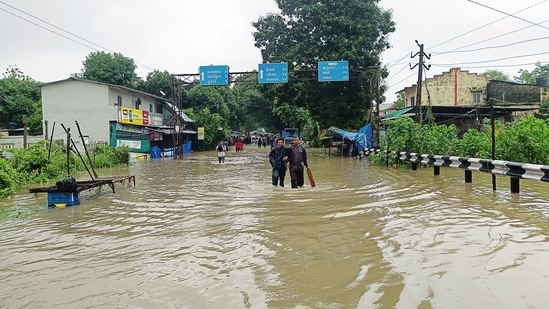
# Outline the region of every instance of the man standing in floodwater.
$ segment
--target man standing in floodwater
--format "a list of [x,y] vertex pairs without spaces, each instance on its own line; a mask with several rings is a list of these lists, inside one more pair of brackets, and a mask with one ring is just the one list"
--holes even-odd
[[219,163],[225,163],[225,157],[227,149],[226,144],[225,146],[224,141],[220,141],[218,144],[218,146],[216,148],[218,160]]
[[284,182],[286,171],[286,164],[288,157],[286,153],[286,149],[284,147],[284,139],[279,137],[276,141],[276,146],[271,149],[269,153],[269,161],[271,165],[272,169],[272,184],[275,186],[280,185],[280,187],[284,187]]
[[292,144],[289,148],[288,156],[290,172],[291,180],[291,188],[301,188],[304,183],[304,167],[308,169],[307,156],[305,148],[301,144],[301,139],[296,135],[293,139]]

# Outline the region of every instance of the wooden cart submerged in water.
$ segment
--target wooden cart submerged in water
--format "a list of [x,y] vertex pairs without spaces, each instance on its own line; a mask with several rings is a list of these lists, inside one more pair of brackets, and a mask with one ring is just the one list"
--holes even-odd
[[[57,182],[55,186],[29,189],[29,193],[48,193],[48,206],[70,206],[80,204],[80,192],[97,188],[107,185],[111,188],[113,193],[115,193],[115,183],[120,183],[124,184],[127,181],[135,186],[135,175],[121,176],[99,177],[96,173],[88,152],[86,146],[83,136],[82,136],[78,122],[75,121],[87,156],[90,163],[90,167],[93,173],[93,176],[88,168],[70,135],[70,129],[65,128],[63,124],[61,124],[67,135],[67,168],[68,176],[64,179]],[[92,180],[82,181],[76,181],[70,174],[70,152],[72,149],[82,161]],[[52,131],[52,138],[55,127],[55,122]]]
[[113,193],[115,193],[115,183],[120,183],[123,185],[127,180],[128,184],[132,183],[135,187],[135,176],[131,175],[129,176],[124,176],[102,177],[93,180],[81,181],[74,181],[74,185],[70,186],[65,185],[69,182],[62,182],[69,178],[67,178],[59,182],[54,186],[38,188],[33,188],[29,189],[29,193],[48,193],[48,206],[71,206],[80,204],[80,192],[100,187],[107,185],[111,188]]

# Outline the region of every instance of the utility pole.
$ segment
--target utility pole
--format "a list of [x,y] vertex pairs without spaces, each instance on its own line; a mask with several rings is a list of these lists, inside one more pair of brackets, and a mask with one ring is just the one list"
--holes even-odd
[[424,58],[430,59],[430,54],[428,55],[424,53],[424,44],[419,44],[417,40],[415,40],[416,44],[420,47],[420,51],[415,54],[411,55],[411,59],[419,55],[419,63],[416,63],[414,66],[410,65],[410,69],[414,69],[418,65],[418,76],[416,97],[415,112],[415,120],[422,124],[422,116],[421,105],[422,83],[423,75],[422,73],[424,68],[429,70],[431,65],[425,65]]
[[172,117],[173,139],[173,143],[175,147],[173,155],[173,160],[179,160],[183,158],[183,137],[182,130],[183,132],[182,112],[182,108],[181,85],[177,83],[175,78],[172,75],[172,96],[175,103],[174,115]]
[[[371,140],[371,146],[376,148],[379,147],[380,133],[379,110],[380,101],[379,88],[379,83],[380,78],[377,76],[369,77],[369,84],[370,106]],[[375,88],[375,94],[373,93]],[[373,105],[375,101],[375,106]]]

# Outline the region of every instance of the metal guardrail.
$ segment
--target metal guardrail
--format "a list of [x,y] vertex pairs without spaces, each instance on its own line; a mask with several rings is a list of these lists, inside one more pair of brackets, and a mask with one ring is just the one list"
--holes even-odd
[[[421,164],[434,166],[434,175],[440,175],[440,166],[459,168],[465,170],[465,182],[472,182],[471,171],[477,171],[489,173],[496,175],[509,176],[511,184],[511,193],[519,193],[519,179],[525,179],[536,180],[544,182],[549,182],[549,166],[534,164],[509,161],[452,156],[412,153],[391,151],[393,152],[384,151],[386,155],[386,159],[404,160],[412,163],[412,170],[417,169],[417,164]],[[370,148],[371,149],[364,149],[357,158],[361,158],[373,154],[378,154],[382,150]],[[495,190],[495,179],[493,189]]]

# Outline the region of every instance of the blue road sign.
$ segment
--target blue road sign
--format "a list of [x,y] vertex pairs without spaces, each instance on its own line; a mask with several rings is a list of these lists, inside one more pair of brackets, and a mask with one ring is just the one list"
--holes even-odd
[[258,83],[288,83],[288,63],[268,63],[266,64],[258,64]]
[[229,67],[226,65],[211,65],[209,66],[200,66],[199,69],[200,81],[200,85],[229,85]]
[[349,70],[348,61],[322,61],[318,63],[318,82],[344,81],[349,81]]

